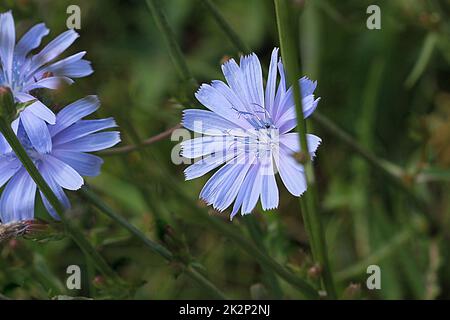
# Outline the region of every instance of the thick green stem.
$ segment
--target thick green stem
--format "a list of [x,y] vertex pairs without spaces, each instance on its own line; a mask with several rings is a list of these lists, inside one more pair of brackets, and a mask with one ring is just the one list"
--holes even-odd
[[[142,232],[133,225],[128,222],[125,218],[118,214],[104,203],[94,193],[83,187],[80,192],[86,200],[87,200],[92,204],[100,211],[116,222],[131,233],[135,237],[143,243],[153,252],[160,255],[169,262],[174,261],[174,255],[166,248],[150,239]],[[222,299],[227,299],[225,295],[213,284],[189,265],[186,265],[185,271],[188,276],[194,280],[213,295],[215,298]]]
[[[297,27],[294,15],[291,14],[293,8],[289,8],[286,0],[275,0],[275,6],[280,45],[283,61],[285,65],[288,81],[293,84],[293,90],[298,124],[296,129],[298,130],[301,150],[305,154],[305,159],[309,158],[308,147],[306,135],[306,121],[304,120],[300,85],[297,83],[300,76],[299,56],[296,39],[293,32]],[[312,166],[311,161],[307,160],[304,164],[305,169],[304,172],[308,187],[308,191],[300,198],[300,204],[303,217],[311,243],[312,251],[314,259],[319,263],[322,270],[322,278],[327,294],[330,298],[336,298],[335,290],[329,263],[324,232],[316,203],[316,194],[314,176],[314,172]]]
[[[120,278],[116,274],[109,266],[106,262],[98,253],[85,237],[80,230],[71,224],[65,217],[65,209],[42,176],[41,175],[21,144],[8,122],[7,122],[2,115],[0,118],[0,131],[8,142],[18,158],[21,162],[41,191],[58,214],[64,224],[66,231],[86,255],[88,255],[99,271],[106,277],[115,281],[120,281]],[[1,105],[0,108],[4,108]]]

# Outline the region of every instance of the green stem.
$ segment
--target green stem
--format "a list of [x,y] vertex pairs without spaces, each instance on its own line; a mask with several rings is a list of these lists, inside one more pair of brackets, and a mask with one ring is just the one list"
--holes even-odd
[[85,187],[80,189],[80,194],[100,211],[123,227],[127,230],[134,236],[145,244],[149,248],[154,252],[160,255],[164,258],[169,261],[173,261],[173,256],[171,252],[163,246],[147,238],[148,237],[133,225],[128,222],[125,218],[118,214],[105,204],[101,201],[99,197]]
[[[169,262],[174,261],[174,255],[166,248],[150,239],[142,232],[133,225],[128,222],[125,218],[118,214],[104,203],[94,193],[83,187],[80,191],[83,197],[96,207],[99,211],[103,213],[127,230],[134,236],[143,243],[153,252],[161,256]],[[186,265],[185,271],[187,275],[211,293],[215,297],[219,299],[227,299],[225,295],[213,284],[189,265]]]
[[[85,237],[79,229],[72,225],[65,217],[65,209],[42,176],[28,155],[7,121],[6,121],[3,116],[0,119],[0,131],[4,136],[16,155],[46,198],[58,214],[64,224],[66,231],[84,253],[90,257],[97,268],[104,276],[119,283],[120,279],[101,256],[97,252]],[[1,105],[0,108],[4,108]]]
[[182,52],[180,48],[177,43],[176,39],[175,34],[170,26],[164,13],[161,7],[161,0],[147,0],[146,2],[148,7],[159,30],[163,36],[168,48],[169,54],[174,65],[178,73],[181,80],[186,83],[190,82],[195,84],[195,81],[186,63]]
[[185,271],[188,276],[199,284],[213,294],[214,297],[221,300],[226,300],[228,299],[223,292],[219,289],[201,274],[191,266],[187,266],[185,270]]
[[[296,39],[293,32],[297,27],[292,10],[288,5],[287,1],[283,0],[274,0],[282,59],[286,67],[288,82],[292,83],[297,117],[300,147],[305,156],[305,159],[309,158],[308,147],[306,135],[306,121],[304,120],[301,94],[301,89],[297,79],[300,78],[300,72],[299,57]],[[307,160],[304,165],[305,169],[304,172],[309,190],[300,198],[300,205],[303,218],[312,246],[312,252],[314,259],[318,261],[322,270],[322,278],[327,294],[330,298],[335,299],[336,295],[331,271],[329,263],[324,232],[316,203],[316,191],[314,173],[312,166],[311,161]]]
[[243,42],[239,36],[229,24],[220,11],[216,6],[211,0],[202,0],[202,1],[211,14],[215,19],[218,24],[229,38],[232,43],[240,52],[245,53],[250,53],[251,51],[249,47]]

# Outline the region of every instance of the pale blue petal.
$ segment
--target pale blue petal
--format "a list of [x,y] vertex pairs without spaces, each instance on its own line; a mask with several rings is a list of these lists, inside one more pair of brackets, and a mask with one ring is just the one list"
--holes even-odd
[[87,76],[93,73],[93,70],[89,61],[82,59],[86,52],[80,52],[50,65],[42,68],[37,72],[40,75],[48,72],[53,74],[55,76],[63,76],[71,78],[78,78],[82,77]]
[[34,218],[34,206],[36,191],[36,185],[28,173],[25,168],[21,168],[8,183],[5,188],[0,199],[0,216],[3,224],[15,221],[30,220]]
[[[200,198],[204,200],[208,205],[212,204],[214,205],[222,188],[224,181],[226,181],[227,177],[231,175],[242,167],[243,163],[237,162],[235,158],[234,160],[228,162],[216,172],[214,174],[207,182],[200,193]],[[237,159],[242,159],[244,155],[240,155]]]
[[[296,115],[296,111],[295,104],[288,109],[286,111],[280,118],[276,120],[276,124],[279,128],[280,134],[288,132],[297,126],[297,122]],[[313,112],[316,108],[320,99],[320,98],[314,100],[314,95],[310,95],[303,98],[302,102],[303,110],[303,115],[305,119],[309,117]]]
[[11,151],[11,148],[3,135],[3,134],[0,133],[0,154],[3,155]]
[[5,12],[7,13],[0,14],[0,58],[3,72],[6,74],[8,82],[11,82],[12,78],[12,68],[14,51],[15,43],[15,31],[14,20],[11,11]]
[[234,59],[230,59],[222,65],[222,70],[228,84],[233,91],[240,100],[242,104],[248,108],[250,99],[248,95],[247,88],[244,76],[239,66]]
[[[302,100],[303,108],[303,114],[305,119],[309,117],[315,110],[317,106],[320,99],[314,99],[313,93],[317,85],[316,81],[314,82],[305,77],[304,77],[299,80],[299,84],[301,87]],[[290,87],[284,96],[282,100],[280,100],[277,106],[277,112],[274,118],[274,122],[283,124],[287,121],[281,121],[280,118],[285,117],[287,112],[295,114],[295,102],[293,93],[293,89],[294,88]]]
[[31,112],[33,114],[37,117],[43,120],[49,124],[54,124],[56,120],[56,117],[54,113],[46,106],[41,102],[37,99],[36,101],[27,107],[27,111]]
[[216,210],[222,211],[229,207],[235,199],[241,187],[245,177],[251,165],[255,159],[255,155],[243,155],[245,156],[238,157],[235,164],[233,164],[233,168],[222,182],[215,201],[213,205]]
[[73,80],[67,77],[47,77],[35,82],[28,85],[22,90],[26,91],[30,91],[36,89],[44,88],[45,89],[56,89],[60,88],[63,84],[67,84],[69,85],[73,84]]
[[24,128],[31,143],[35,149],[39,152],[43,154],[48,153],[52,150],[52,140],[49,132],[48,127],[45,121],[37,117],[33,113],[26,109],[20,113],[20,120]]
[[300,80],[300,83],[302,95],[304,97],[313,94],[317,86],[317,81],[313,81],[306,77],[302,77]]
[[185,176],[185,180],[191,180],[200,177],[214,169],[218,167],[222,164],[233,159],[237,155],[233,152],[226,152],[228,153],[222,152],[224,153],[212,154],[204,158],[197,161],[193,164],[187,167],[184,171]]
[[58,150],[63,150],[85,152],[92,152],[101,150],[109,148],[115,145],[120,142],[120,136],[119,132],[114,131],[110,132],[102,132],[89,135],[72,141],[64,144],[58,145]]
[[272,109],[274,104],[276,91],[277,72],[278,54],[278,48],[274,48],[272,52],[271,59],[267,81],[265,93],[265,106],[270,115],[271,113],[272,115]]
[[52,153],[53,156],[66,163],[79,173],[80,175],[87,176],[96,176],[100,174],[100,170],[103,163],[103,161],[100,157],[93,155],[85,153],[69,151],[65,150],[54,150]]
[[[39,167],[40,172],[47,183],[61,203],[65,209],[70,208],[70,202],[68,198],[64,192],[61,186],[57,183],[55,181],[52,177],[48,168],[47,163],[43,162]],[[60,219],[58,215],[46,198],[42,192],[40,191],[41,198],[46,209],[54,218],[58,220]]]
[[81,120],[77,122],[69,127],[63,130],[53,137],[53,145],[56,150],[58,145],[66,143],[86,136],[93,133],[103,130],[111,128],[118,126],[117,125],[113,118],[104,118],[106,119],[90,120]]
[[51,155],[45,155],[43,162],[48,173],[54,180],[55,182],[63,188],[71,190],[78,190],[84,183],[83,179],[78,172],[71,167],[71,166],[64,162]]
[[280,61],[278,64],[278,70],[280,74],[280,80],[278,86],[277,91],[271,113],[272,117],[272,119],[277,119],[278,117],[278,110],[281,103],[284,99],[286,92],[286,78],[282,62]]
[[[227,136],[204,136],[181,142],[181,156],[188,158],[192,158],[192,159],[211,154],[217,152],[222,151],[226,152],[235,143],[233,137]],[[229,151],[232,152],[232,150]]]
[[[238,194],[236,198],[230,218],[232,219],[236,215],[240,208],[243,215],[244,214],[249,213],[253,209],[257,202],[259,194],[261,190],[261,183],[259,186],[258,192],[255,201],[256,192],[251,191],[254,189],[256,180],[260,180],[259,169],[259,164],[255,163],[249,169],[245,178],[241,186]],[[245,202],[246,209],[250,208],[250,211],[248,212],[244,210],[244,200]],[[254,203],[253,208],[251,205]],[[252,199],[249,198],[252,196]]]
[[18,42],[15,48],[15,53],[19,58],[23,58],[29,53],[33,50],[39,47],[43,37],[49,34],[49,30],[44,23],[39,23],[31,28],[30,30],[26,32]]
[[261,165],[262,182],[261,195],[261,202],[263,210],[270,210],[278,207],[279,199],[279,193],[275,177],[274,167],[273,162],[273,158],[270,153],[265,159],[265,160]]
[[250,174],[254,174],[254,177],[252,178],[253,182],[250,182],[252,188],[247,188],[242,205],[241,212],[242,215],[249,214],[255,207],[257,203],[262,190],[262,181],[261,166],[259,162],[253,165],[252,171],[255,173],[248,172]]
[[[206,84],[202,84],[198,91],[195,94],[198,101],[210,110],[221,116],[222,118],[227,119],[234,122],[238,125],[243,128],[247,128],[248,124],[243,118],[239,116],[235,106],[231,103],[223,93],[224,89],[220,82],[214,82],[213,86]],[[220,89],[217,88],[219,85]]]
[[[299,152],[300,150],[299,137],[298,133],[289,133],[281,135],[280,138],[280,143],[284,146],[285,146],[292,152]],[[308,148],[311,158],[315,157],[315,153],[319,146],[322,141],[318,136],[311,134],[307,134],[307,138]]]
[[91,95],[77,101],[67,106],[58,113],[56,117],[56,124],[49,127],[50,132],[52,136],[54,136],[61,131],[86,116],[96,111],[100,107],[100,102],[97,96]]
[[20,122],[20,117],[16,118],[13,122],[12,120],[11,127],[12,129],[15,134],[16,134],[17,136]]
[[300,165],[295,159],[280,148],[279,151],[279,156],[275,156],[274,159],[284,185],[285,185],[289,192],[295,196],[299,196],[305,192],[307,188],[307,184],[303,170],[303,166]]
[[220,136],[233,133],[234,136],[237,133],[244,134],[244,132],[241,127],[240,127],[231,121],[227,120],[215,113],[210,111],[205,110],[193,109],[188,109],[183,111],[182,125],[186,128],[195,132],[210,135],[220,135]]
[[32,64],[30,69],[30,73],[34,72],[43,65],[51,61],[57,57],[63,52],[79,37],[78,33],[71,29],[61,34],[45,46],[37,55],[33,56],[32,60]]
[[11,154],[7,154],[9,155],[1,155],[0,158],[0,187],[1,187],[19,170],[22,166],[21,162],[13,155]]
[[247,93],[248,100],[253,110],[257,113],[259,112],[261,117],[265,116],[264,115],[264,91],[263,86],[262,71],[260,62],[257,56],[254,53],[247,56],[241,56],[240,68],[244,78],[246,87],[245,89]]
[[41,102],[34,97],[26,93],[22,92],[15,92],[14,94],[17,100],[21,102],[25,102],[34,101],[33,103],[28,106],[27,105],[27,110],[31,112],[36,116],[50,124],[54,124],[56,120],[56,117],[54,113],[46,106]]

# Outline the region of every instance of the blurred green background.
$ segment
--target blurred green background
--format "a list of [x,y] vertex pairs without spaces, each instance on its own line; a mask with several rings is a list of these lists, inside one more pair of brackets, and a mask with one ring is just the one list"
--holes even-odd
[[[450,299],[450,197],[450,0],[391,0],[387,1],[293,0],[298,10],[303,73],[318,82],[317,94],[321,99],[318,110],[376,155],[403,168],[401,180],[428,203],[426,213],[417,210],[407,194],[353,151],[338,137],[310,120],[308,130],[324,139],[315,162],[320,204],[333,271],[342,298],[371,299]],[[86,50],[96,73],[78,81],[70,87],[52,94],[55,105],[61,106],[90,94],[98,94],[102,102],[98,116],[114,116],[120,126],[122,145],[132,144],[170,128],[180,122],[184,102],[192,98],[194,91],[182,88],[163,39],[144,1],[89,0],[1,0],[0,11],[13,10],[17,33],[22,34],[33,24],[43,21],[52,30],[45,43],[66,29],[66,6],[76,3],[81,9],[81,36],[66,54]],[[187,205],[175,190],[174,183],[196,203],[202,186],[210,175],[184,183],[183,165],[174,165],[169,157],[176,142],[165,139],[133,153],[105,157],[102,175],[86,181],[106,203],[153,239],[201,264],[205,275],[231,298],[301,298],[300,293],[279,278],[279,290],[273,290],[264,269],[235,243],[205,222],[205,208]],[[95,209],[76,193],[71,193],[73,208],[71,215],[98,250],[126,282],[126,289],[106,283],[73,242],[64,237],[42,241],[16,239],[0,245],[0,293],[13,299],[46,299],[61,295],[101,298],[155,299],[207,299],[209,294],[192,282],[175,263],[169,264]],[[219,64],[229,57],[237,57],[239,53],[200,0],[169,0],[161,2],[192,72],[200,83],[222,78]],[[238,217],[230,223],[227,213],[208,213],[223,218],[221,223],[234,225],[249,241],[253,241],[243,220],[250,219],[262,230],[258,241],[271,256],[294,273],[317,283],[297,199],[280,186],[280,205],[277,211],[264,212],[258,207],[252,217]],[[260,58],[263,65],[268,65],[273,47],[279,46],[273,1],[268,0],[213,1],[243,40]],[[66,267],[73,264],[82,267],[83,285],[80,291],[66,289]],[[366,285],[366,267],[373,262],[381,267],[381,290],[367,290]],[[381,7],[382,30],[368,30],[366,9],[372,3]]]

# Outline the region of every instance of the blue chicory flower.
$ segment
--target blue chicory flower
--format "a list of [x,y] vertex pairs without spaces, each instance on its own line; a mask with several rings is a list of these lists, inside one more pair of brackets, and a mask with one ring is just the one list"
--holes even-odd
[[[84,183],[82,176],[95,176],[99,174],[103,161],[100,157],[87,153],[105,149],[113,146],[120,141],[119,132],[113,131],[99,132],[117,126],[113,118],[90,120],[81,119],[97,110],[100,104],[97,96],[88,96],[65,107],[56,115],[54,124],[45,124],[51,137],[41,136],[39,144],[42,148],[36,150],[24,125],[28,120],[30,127],[40,127],[41,121],[34,122],[36,118],[26,116],[13,123],[13,129],[23,146],[41,174],[61,202],[67,209],[71,206],[63,189],[78,190]],[[0,218],[3,223],[33,219],[37,186],[33,180],[14,153],[4,137],[0,133],[0,188],[7,182],[0,199]],[[53,217],[58,218],[56,213],[43,194],[39,193],[46,208]],[[38,150],[48,150],[46,153]]]
[[[87,52],[80,52],[58,61],[54,61],[80,36],[73,30],[65,31],[49,43],[36,55],[31,52],[40,46],[42,38],[49,34],[49,29],[42,23],[35,25],[16,43],[16,36],[13,16],[10,11],[0,14],[0,86],[9,87],[13,93],[16,101],[28,105],[20,114],[20,118],[27,113],[27,118],[33,117],[41,121],[40,128],[44,129],[39,135],[45,135],[47,139],[51,139],[45,123],[55,124],[55,114],[33,95],[34,90],[42,88],[49,89],[57,89],[61,83],[73,84],[72,78],[78,78],[90,75],[93,71],[89,61],[82,59]],[[49,152],[39,148],[40,137],[36,138],[32,132],[28,121],[23,121],[24,130],[28,133],[32,144],[41,152]]]
[[[267,82],[264,92],[261,65],[255,53],[241,58],[239,66],[233,58],[221,66],[227,83],[215,80],[209,85],[204,83],[197,92],[196,97],[200,103],[210,110],[189,109],[184,111],[182,124],[186,128],[204,135],[181,143],[182,156],[192,159],[201,158],[185,170],[186,181],[197,178],[224,164],[206,183],[199,197],[219,211],[223,211],[234,202],[231,218],[241,209],[241,214],[248,214],[253,210],[260,197],[263,210],[277,208],[279,201],[279,194],[275,176],[277,170],[280,174],[281,179],[291,195],[300,196],[307,188],[303,166],[294,158],[293,154],[300,151],[298,133],[289,133],[297,125],[295,105],[292,88],[286,89],[286,80],[282,62],[278,58],[278,51],[276,47],[272,53]],[[313,93],[317,84],[305,77],[298,81],[301,88],[304,118],[309,117],[316,109],[319,99],[315,99]],[[321,142],[321,138],[308,133],[307,138],[310,157],[315,157],[315,152]],[[280,79],[277,86],[278,72]]]

